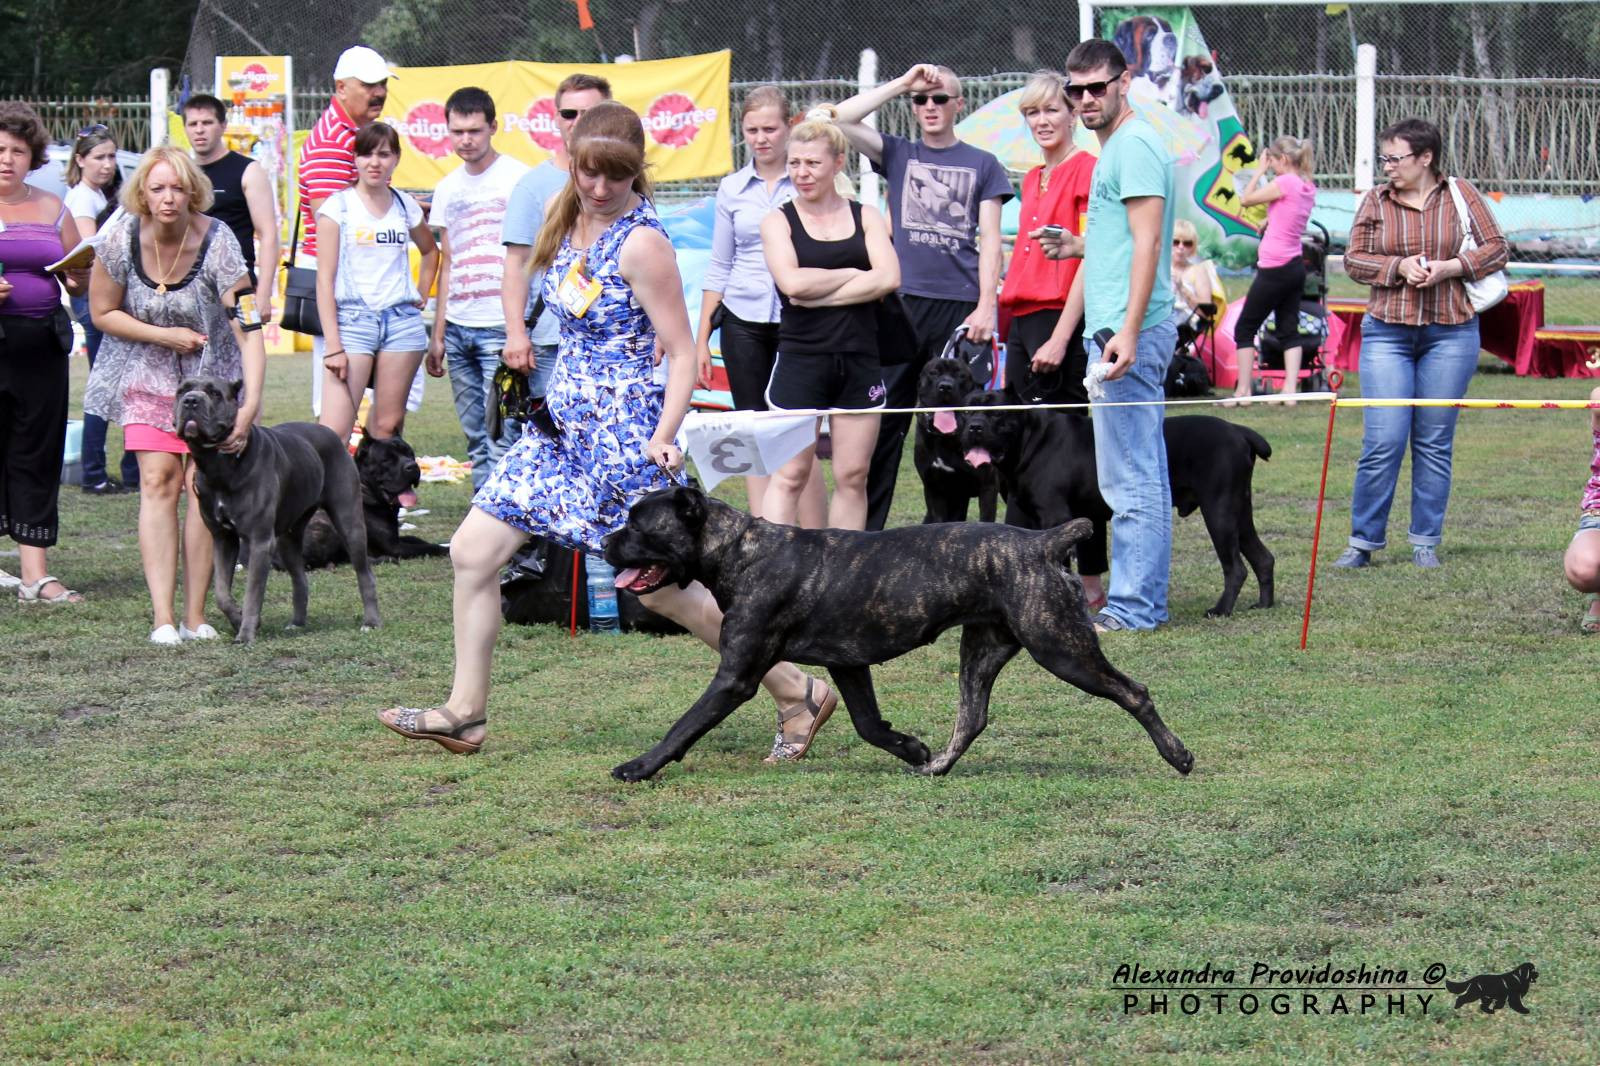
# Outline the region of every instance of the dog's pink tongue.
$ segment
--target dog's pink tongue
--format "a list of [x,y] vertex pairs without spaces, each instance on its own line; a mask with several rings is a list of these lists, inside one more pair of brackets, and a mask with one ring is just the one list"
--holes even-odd
[[1197,107],[1197,114],[1200,119],[1205,120],[1208,116],[1208,103],[1201,101]]
[[933,421],[933,427],[939,434],[954,434],[957,430],[957,421],[953,412],[947,411],[939,411],[934,414]]
[[418,500],[417,494],[412,490],[407,489],[398,494],[397,500],[400,505],[409,508],[413,507],[417,504]]
[[629,567],[617,573],[614,582],[615,587],[622,589],[626,589],[638,579],[642,572],[640,568],[636,567]]
[[196,420],[190,419],[184,423],[182,434],[184,436],[192,436],[198,433],[198,425]]
[[965,452],[965,458],[968,463],[975,468],[984,466],[990,463],[992,457],[987,449],[980,447],[975,447]]

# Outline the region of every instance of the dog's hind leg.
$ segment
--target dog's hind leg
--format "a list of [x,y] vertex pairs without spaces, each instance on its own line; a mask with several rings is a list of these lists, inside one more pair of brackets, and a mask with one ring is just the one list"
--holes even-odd
[[1201,507],[1204,521],[1223,571],[1224,587],[1218,601],[1205,612],[1207,618],[1229,617],[1232,613],[1246,576],[1246,567],[1240,551],[1240,536],[1235,520],[1237,509],[1232,500],[1224,499]]
[[997,626],[970,624],[964,627],[961,644],[960,703],[955,729],[947,749],[918,769],[928,775],[942,775],[949,770],[986,726],[988,708],[993,681],[1004,666],[1020,650],[1020,646],[1005,629]]
[[302,547],[302,543],[306,522],[302,521],[287,532],[279,536],[277,543],[277,553],[292,581],[292,619],[288,629],[300,629],[306,625],[309,587]]
[[1064,633],[1064,628],[1054,631],[1048,628],[1032,631],[1024,638],[1025,646],[1038,663],[1057,677],[1092,695],[1112,700],[1133,716],[1142,725],[1164,759],[1181,774],[1188,774],[1193,767],[1194,757],[1162,721],[1145,687],[1125,676],[1106,660],[1091,631],[1086,642],[1072,641],[1065,644],[1048,638],[1051,632]]
[[916,737],[893,730],[891,723],[882,717],[875,695],[869,667],[833,667],[829,671],[850,714],[858,734],[869,743],[900,758],[911,766],[919,768],[926,764],[930,754],[926,746]]
[[1264,608],[1273,606],[1275,602],[1274,578],[1275,558],[1259,537],[1253,519],[1253,507],[1251,496],[1247,493],[1239,518],[1239,542],[1241,550],[1254,573],[1258,584],[1259,597],[1255,607]]
[[343,530],[353,569],[356,574],[363,604],[363,630],[377,629],[381,624],[375,581],[368,556],[365,528],[358,514],[351,528]]

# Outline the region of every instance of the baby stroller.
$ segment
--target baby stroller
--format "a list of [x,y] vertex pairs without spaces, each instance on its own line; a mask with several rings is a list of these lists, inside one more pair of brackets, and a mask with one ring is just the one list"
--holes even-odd
[[[1302,239],[1302,260],[1307,271],[1296,332],[1302,352],[1301,364],[1297,377],[1297,391],[1325,391],[1327,383],[1322,347],[1327,337],[1327,261],[1331,242],[1328,230],[1313,219],[1307,233]],[[1284,346],[1278,339],[1274,315],[1269,315],[1257,335],[1258,364],[1255,374],[1259,392],[1261,383],[1271,383],[1274,387],[1269,391],[1281,391],[1285,377]]]

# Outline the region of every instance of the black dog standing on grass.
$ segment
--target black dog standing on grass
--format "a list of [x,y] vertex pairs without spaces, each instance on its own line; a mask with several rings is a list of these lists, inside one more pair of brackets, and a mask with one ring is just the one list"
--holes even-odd
[[[234,628],[237,643],[253,643],[257,632],[274,543],[293,581],[293,627],[305,625],[309,585],[301,552],[301,540],[306,524],[319,506],[330,514],[349,548],[364,605],[364,629],[380,626],[375,583],[367,556],[366,533],[359,508],[360,484],[356,466],[336,432],[312,423],[287,423],[274,427],[253,426],[245,450],[234,456],[216,450],[232,432],[243,382],[226,383],[212,378],[190,378],[179,386],[174,403],[174,421],[196,464],[195,485],[202,517],[214,540],[214,589],[218,605]],[[232,595],[233,580],[242,545],[245,553],[248,577],[242,612]]]
[[[399,507],[415,507],[421,472],[413,448],[401,437],[373,438],[363,429],[363,435],[353,458],[359,474],[368,559],[375,561],[447,556],[449,548],[414,536],[399,533]],[[319,509],[308,524],[301,544],[306,567],[316,569],[350,561],[344,538],[327,512]]]
[[[1194,758],[1161,720],[1146,689],[1116,670],[1104,657],[1085,606],[1083,589],[1066,565],[1073,547],[1090,530],[1087,520],[1040,532],[990,524],[936,523],[869,533],[839,530],[805,530],[758,520],[689,487],[653,491],[633,506],[625,526],[606,540],[605,558],[618,570],[617,586],[642,594],[672,582],[702,581],[723,611],[719,667],[710,687],[654,748],[612,771],[621,780],[642,781],[683,756],[698,739],[754,695],[763,675],[780,660],[827,667],[861,737],[928,774],[945,774],[986,726],[991,685],[1003,666],[1024,647],[1043,668],[1086,692],[1115,701],[1137,719],[1169,765],[1187,775]],[[944,630],[962,625],[959,713],[949,748],[934,758],[919,739],[893,730],[879,712],[869,668],[934,641]]]
[[[1092,574],[1106,570],[1106,525],[1112,514],[1098,487],[1092,419],[1076,412],[1060,410],[965,411],[960,418],[966,461],[980,468],[997,468],[1008,500],[1007,523],[1039,530],[1082,516],[1094,522],[1094,531],[1080,550],[1080,559]],[[1260,592],[1256,608],[1274,605],[1274,557],[1259,537],[1253,522],[1252,481],[1255,461],[1272,455],[1268,441],[1252,429],[1210,416],[1176,416],[1163,423],[1172,501],[1181,517],[1200,509],[1223,570],[1225,589],[1206,617],[1231,616],[1246,576],[1245,560],[1255,574]],[[1007,392],[983,391],[966,397],[967,407],[996,407],[1016,404]]]
[[[923,483],[926,507],[924,522],[966,521],[971,499],[978,498],[980,521],[995,522],[1000,484],[994,469],[974,469],[964,461],[956,414],[950,410],[934,413],[918,413],[915,422],[914,465]],[[968,363],[959,358],[941,356],[926,363],[918,377],[917,402],[918,407],[959,407],[978,384]]]

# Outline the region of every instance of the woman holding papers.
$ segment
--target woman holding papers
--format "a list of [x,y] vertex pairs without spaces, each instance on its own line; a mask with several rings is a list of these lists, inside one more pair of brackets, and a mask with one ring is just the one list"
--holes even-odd
[[[81,602],[82,596],[48,573],[46,554],[57,539],[60,472],[65,443],[69,388],[68,357],[72,342],[71,324],[61,306],[61,282],[46,270],[79,241],[75,224],[59,198],[25,183],[26,176],[47,162],[45,128],[37,115],[22,103],[0,102],[0,531],[19,544],[21,578],[0,571],[0,587],[16,587],[19,604],[60,604]],[[84,275],[79,271],[66,274],[65,285],[72,295],[83,291]]]
[[[545,398],[555,437],[531,428],[503,457],[452,539],[456,662],[453,689],[442,707],[387,709],[378,715],[382,724],[408,738],[434,741],[455,754],[474,754],[484,743],[491,658],[501,620],[499,571],[532,534],[591,552],[601,552],[604,538],[624,525],[631,504],[651,491],[678,483],[682,456],[674,441],[688,407],[696,370],[696,356],[675,255],[650,201],[652,187],[645,173],[645,133],[636,112],[608,100],[583,113],[573,128],[569,149],[572,179],[552,200],[530,256],[533,269],[544,271],[543,296],[560,323],[560,355]],[[779,664],[763,682],[778,704],[780,726],[771,759],[802,756],[838,700],[826,686],[789,664]],[[678,622],[715,649],[723,615],[707,590],[697,582],[682,588],[654,569],[619,574],[618,584],[635,592],[648,607]],[[655,383],[653,356],[658,336],[670,365],[666,386]]]

